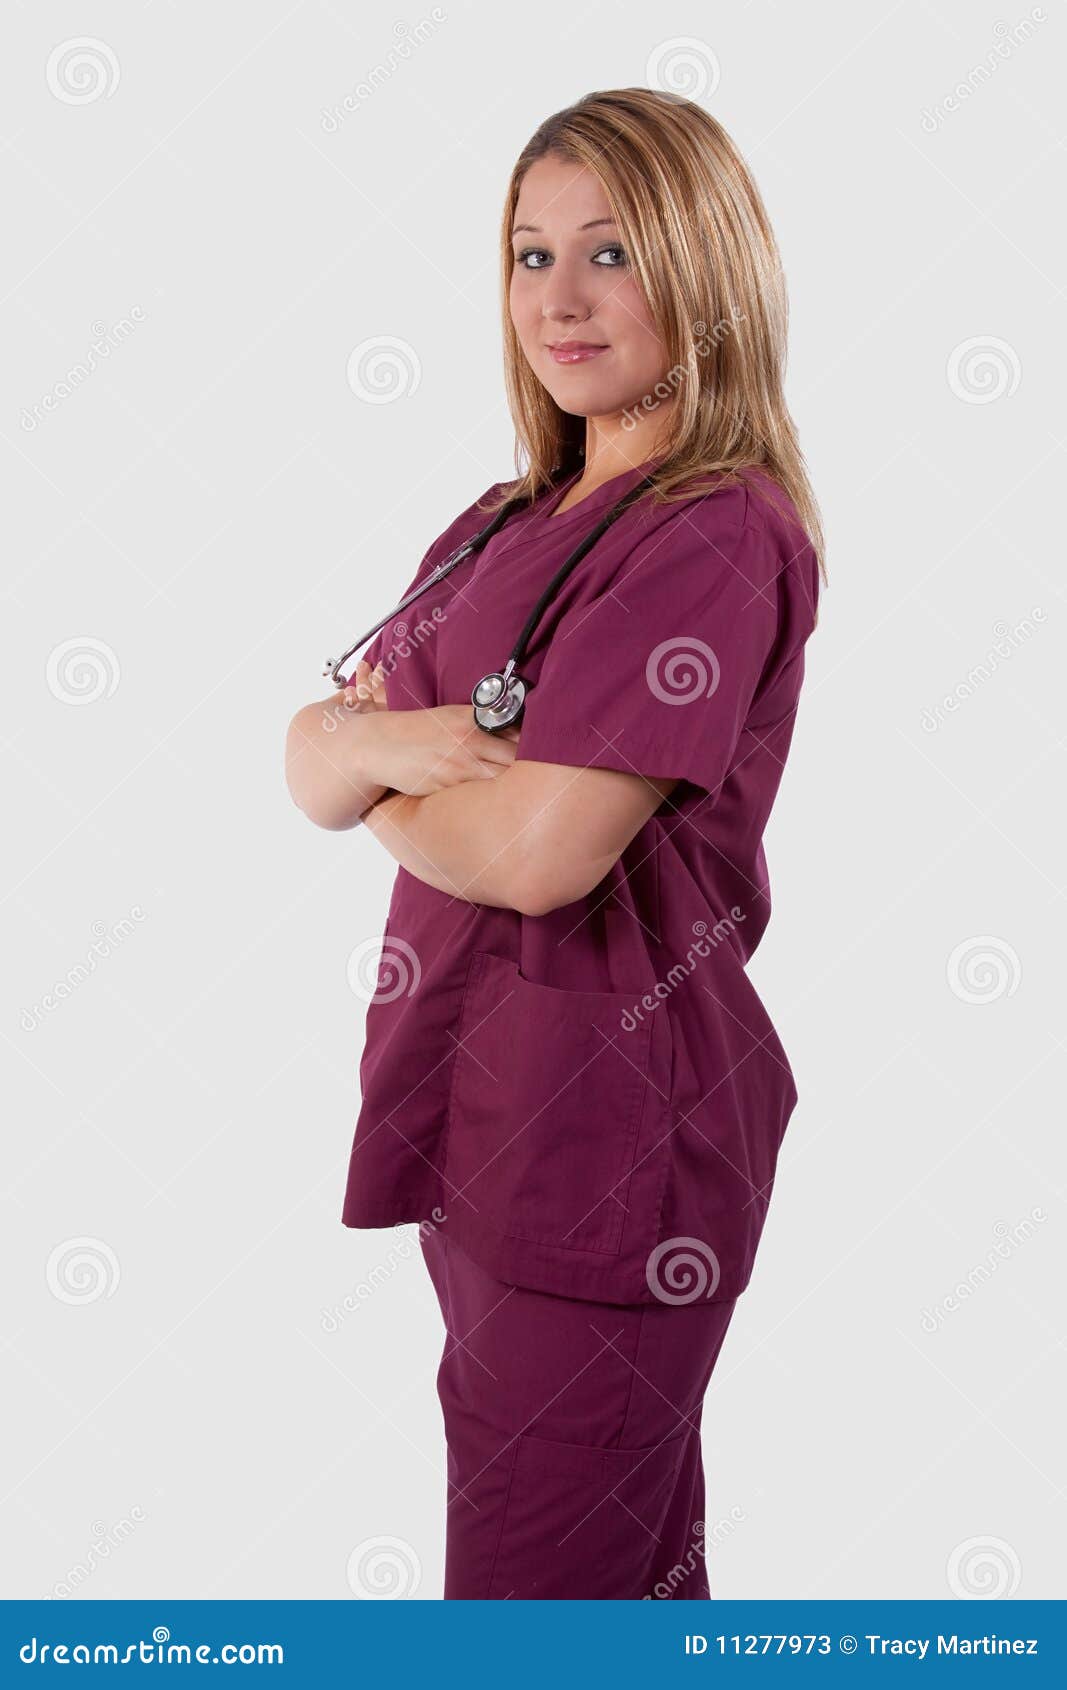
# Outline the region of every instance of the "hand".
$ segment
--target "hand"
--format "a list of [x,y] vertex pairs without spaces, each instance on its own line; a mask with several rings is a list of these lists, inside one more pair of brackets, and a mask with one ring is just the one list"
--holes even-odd
[[320,725],[324,733],[333,734],[354,715],[370,714],[388,710],[385,688],[383,664],[379,663],[372,672],[366,660],[360,659],[357,663],[355,672],[343,689],[334,690],[317,704],[306,707],[309,714],[316,709],[321,709]]
[[361,658],[357,663],[355,672],[341,693],[339,701],[346,710],[365,713],[377,710],[388,710],[384,678],[384,669],[381,661],[372,671],[367,661]]
[[514,761],[520,731],[513,727],[500,734],[489,734],[475,724],[470,703],[385,713],[373,726],[380,743],[379,778],[391,789],[417,798],[469,780],[493,778],[506,770]]

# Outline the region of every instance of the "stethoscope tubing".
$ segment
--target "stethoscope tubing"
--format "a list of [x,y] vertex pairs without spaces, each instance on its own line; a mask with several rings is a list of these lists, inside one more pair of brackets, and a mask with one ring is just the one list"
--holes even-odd
[[[654,477],[648,474],[604,515],[571,553],[550,580],[530,612],[502,670],[488,673],[474,688],[471,695],[476,723],[487,732],[498,732],[520,721],[530,684],[517,671],[524,658],[528,643],[545,611],[579,563],[628,506],[653,485]],[[520,498],[507,501],[494,515],[490,522],[464,544],[368,631],[357,639],[336,662],[327,659],[323,673],[329,673],[338,688],[349,684],[339,673],[349,658],[402,611],[450,574],[458,565],[483,548],[513,512],[527,501]]]
[[502,525],[504,521],[524,501],[516,499],[508,502],[497,511],[489,524],[460,546],[455,553],[431,572],[427,579],[408,594],[382,618],[350,645],[338,660],[326,659],[322,673],[330,675],[336,687],[341,688],[349,683],[338,674],[349,658],[406,608],[438,584],[472,553],[480,549]]

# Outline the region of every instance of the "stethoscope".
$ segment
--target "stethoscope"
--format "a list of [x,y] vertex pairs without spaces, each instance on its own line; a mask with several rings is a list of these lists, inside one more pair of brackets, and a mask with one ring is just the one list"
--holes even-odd
[[[650,474],[618,501],[565,560],[533,607],[503,668],[485,675],[471,691],[475,724],[489,733],[497,733],[520,722],[531,684],[517,671],[526,654],[526,646],[544,611],[580,561],[625,508],[653,484]],[[327,659],[322,673],[330,674],[336,687],[343,688],[349,683],[339,672],[350,657],[397,615],[451,573],[464,560],[481,550],[515,510],[528,504],[522,497],[505,502],[487,525],[432,571],[428,578],[347,649],[338,661]]]

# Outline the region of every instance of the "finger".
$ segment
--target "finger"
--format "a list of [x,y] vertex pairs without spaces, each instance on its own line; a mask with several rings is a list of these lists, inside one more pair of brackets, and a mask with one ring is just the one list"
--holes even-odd
[[366,659],[358,659],[355,672],[349,683],[353,687],[361,705],[373,700],[372,672]]

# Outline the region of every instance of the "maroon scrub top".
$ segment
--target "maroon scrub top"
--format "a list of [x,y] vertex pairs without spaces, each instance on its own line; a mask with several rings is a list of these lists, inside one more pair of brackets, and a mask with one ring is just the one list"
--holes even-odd
[[[620,1303],[731,1300],[747,1287],[771,1192],[780,1142],[798,1095],[785,1051],[744,968],[767,924],[771,902],[762,839],[790,744],[819,587],[816,557],[787,496],[761,472],[677,504],[630,506],[577,566],[535,630],[521,671],[530,682],[517,758],[680,780],[589,895],[538,917],[467,902],[397,869],[359,1072],[362,1092],[341,1219],[354,1228],[430,1220],[488,1271],[507,1282],[566,1296]],[[387,703],[394,711],[468,702],[475,681],[501,666],[546,582],[602,515],[654,465],[653,460],[610,480],[564,514],[552,516],[577,472],[510,517],[487,545],[376,637],[365,656],[385,663]],[[407,591],[490,519],[477,500],[431,545]]]

